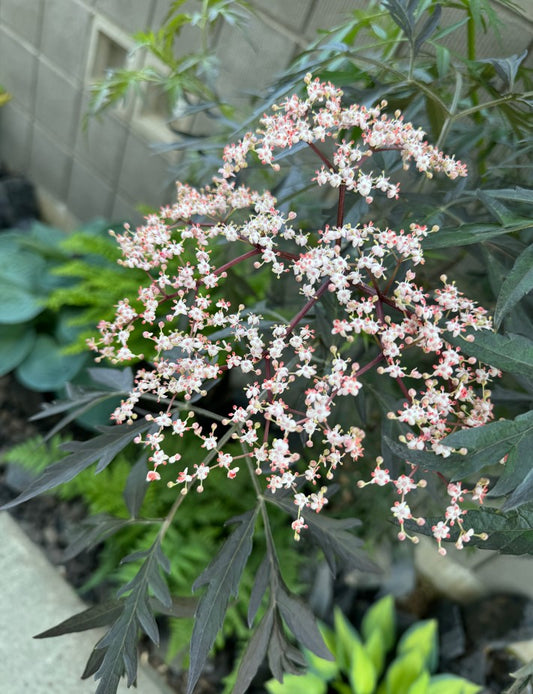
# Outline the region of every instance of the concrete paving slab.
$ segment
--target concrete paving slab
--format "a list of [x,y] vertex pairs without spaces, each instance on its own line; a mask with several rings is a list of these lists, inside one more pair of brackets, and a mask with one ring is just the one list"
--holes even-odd
[[[85,680],[79,679],[89,655],[99,636],[98,630],[94,630],[47,639],[36,639],[32,637],[84,609],[85,605],[49,562],[41,551],[26,535],[8,513],[0,513],[0,654],[0,693],[7,694],[79,694],[95,692],[97,685],[93,679]],[[141,666],[139,673],[137,689],[128,689],[122,681],[118,690],[120,694],[135,692],[139,694],[170,694],[170,690],[154,671]]]

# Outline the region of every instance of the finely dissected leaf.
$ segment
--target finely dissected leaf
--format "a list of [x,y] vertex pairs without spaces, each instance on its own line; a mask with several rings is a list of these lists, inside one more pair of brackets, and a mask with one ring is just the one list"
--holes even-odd
[[471,343],[462,336],[454,337],[447,336],[446,339],[453,344],[460,347],[463,352],[469,356],[474,356],[480,361],[502,370],[527,376],[533,372],[533,341],[519,335],[510,333],[503,336],[489,331],[470,332],[475,337]]
[[[465,429],[454,433],[444,439],[443,443],[454,448],[466,447],[468,451],[467,459],[467,467],[471,467],[472,463],[478,461],[484,461],[485,465],[496,463],[506,455],[512,455],[513,474],[512,481],[517,483],[521,480],[516,474],[516,465],[518,464],[519,471],[523,472],[523,456],[533,448],[533,410],[510,420],[504,420],[493,422],[483,426],[472,429]],[[516,455],[520,455],[521,460],[517,461]],[[509,476],[503,479],[509,480]],[[507,487],[506,492],[511,490]],[[477,465],[476,469],[482,467]],[[504,467],[504,476],[506,471]]]
[[[466,528],[473,528],[476,534],[485,533],[489,536],[485,541],[473,536],[468,544],[485,549],[498,550],[503,553],[520,555],[525,554],[533,554],[533,510],[529,507],[503,513],[494,509],[482,507],[474,510],[469,510],[463,521]],[[432,519],[428,518],[425,526],[420,527],[416,526],[416,532],[431,534],[431,525],[443,519],[439,518]],[[452,542],[456,540],[458,535],[457,529],[452,529],[450,540]],[[409,523],[409,527],[415,531],[414,524]]]
[[494,485],[489,491],[489,496],[497,497],[507,495],[519,486],[526,478],[531,469],[531,462],[530,455],[532,442],[530,437],[525,437],[513,446],[510,450],[503,466],[501,474]]
[[146,478],[147,470],[146,459],[143,455],[132,468],[126,481],[123,496],[126,506],[132,518],[138,517],[139,512],[145,497],[148,487],[146,483]]
[[104,428],[103,433],[90,440],[83,442],[70,442],[64,445],[64,449],[72,453],[59,462],[50,466],[30,484],[28,488],[17,497],[3,506],[0,510],[4,510],[15,506],[72,479],[78,474],[94,463],[98,461],[98,470],[104,469],[122,449],[126,446],[141,432],[151,425],[145,421],[129,426],[125,425]]
[[[502,507],[503,511],[508,511],[513,510],[529,502],[533,501],[533,469],[530,469],[524,479],[516,488],[512,494]],[[525,454],[528,456],[530,468],[531,468],[531,447],[528,447],[528,452]]]
[[491,64],[502,81],[505,91],[512,91],[514,86],[516,75],[521,63],[525,59],[528,54],[528,50],[526,48],[521,55],[516,54],[503,58],[490,58],[479,60],[477,62]]
[[275,678],[281,682],[285,673],[301,674],[306,662],[301,652],[297,649],[287,640],[282,626],[280,617],[275,613],[268,650],[268,660],[270,669]]
[[190,648],[190,663],[187,693],[191,694],[199,678],[217,634],[222,625],[230,597],[237,595],[239,583],[252,547],[252,541],[257,512],[257,508],[247,512],[235,520],[239,524],[226,541],[217,555],[193,585],[193,591],[204,585],[208,586],[198,605]]
[[107,538],[115,534],[120,530],[125,527],[132,524],[131,519],[122,519],[103,514],[98,514],[84,521],[84,525],[80,531],[72,540],[64,551],[62,557],[63,561],[68,561],[79,554],[83,551],[100,543]]
[[245,694],[249,687],[259,668],[266,657],[273,623],[274,611],[272,607],[264,615],[249,642],[242,656],[235,684],[233,690],[233,694]]
[[499,327],[504,317],[515,305],[522,297],[533,289],[533,243],[521,253],[516,260],[510,272],[506,278],[501,288],[494,314],[494,321],[497,328]]
[[121,613],[123,608],[123,603],[119,599],[107,601],[104,603],[90,607],[75,615],[63,621],[58,625],[36,635],[32,638],[48,638],[62,635],[68,633],[80,632],[91,629],[105,626],[115,621]]
[[90,655],[87,662],[81,677],[82,680],[86,679],[92,676],[98,669],[101,665],[105,656],[107,648],[99,648],[100,641],[98,641]]
[[503,199],[510,202],[522,202],[528,204],[533,204],[533,189],[528,189],[518,186],[504,189],[490,190],[484,190],[485,194],[491,197]]
[[96,383],[104,386],[111,391],[129,393],[133,388],[133,373],[130,367],[124,369],[110,368],[91,368],[87,370],[92,380]]
[[446,458],[440,456],[428,451],[420,451],[408,448],[408,446],[397,441],[384,437],[384,441],[389,450],[397,456],[403,461],[414,465],[418,465],[422,470],[433,470],[438,472],[442,472],[453,479],[459,480],[468,476],[489,464],[484,455],[478,455],[474,453],[467,455],[452,454]]
[[433,12],[430,15],[423,26],[417,34],[414,44],[415,55],[416,54],[425,41],[434,33],[440,20],[442,9],[440,5],[436,5]]
[[280,613],[289,628],[299,642],[318,656],[326,660],[332,660],[333,657],[325,644],[317,624],[315,617],[309,607],[301,600],[289,594],[284,587],[279,586],[276,597]]
[[[332,571],[336,572],[336,556],[340,559],[343,565],[363,571],[378,573],[382,570],[369,559],[365,552],[361,549],[362,541],[347,531],[347,529],[358,526],[362,523],[357,519],[335,519],[322,515],[313,513],[305,516],[305,520],[309,531],[320,546]],[[297,513],[295,505],[278,495],[267,494],[264,498],[293,516]]]
[[[137,574],[120,592],[131,590],[128,596],[123,599],[123,610],[111,628],[99,643],[98,648],[105,649],[105,654],[98,669],[95,673],[95,679],[100,680],[95,694],[114,694],[122,675],[126,675],[127,685],[131,686],[136,679],[137,669],[137,646],[138,630],[140,626],[154,642],[158,643],[158,630],[150,608],[148,590],[159,585],[161,578],[159,571],[162,564],[166,567],[166,559],[162,553],[159,541],[158,538],[146,553],[146,557]],[[167,590],[168,599],[164,597],[163,603],[170,607],[171,600]],[[160,592],[158,588],[156,595],[161,600]]]
[[450,229],[444,228],[434,234],[429,235],[423,242],[424,249],[434,249],[461,246],[469,245],[485,241],[498,236],[524,230],[531,226],[531,220],[525,219],[515,222],[507,227],[500,224],[492,223],[465,224],[455,229]]
[[250,596],[248,608],[248,626],[251,628],[260,605],[267,588],[270,575],[270,560],[268,555],[265,555],[257,571]]

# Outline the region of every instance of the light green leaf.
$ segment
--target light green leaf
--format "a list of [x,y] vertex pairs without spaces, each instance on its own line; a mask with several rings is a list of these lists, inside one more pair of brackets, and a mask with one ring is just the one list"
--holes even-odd
[[351,655],[354,649],[354,644],[360,643],[360,639],[358,633],[346,618],[339,608],[335,608],[334,615],[334,621],[335,641],[336,645],[335,652],[336,658],[340,669],[346,672],[350,669]]
[[352,644],[351,661],[348,673],[349,678],[352,688],[354,694],[372,694],[375,689],[377,678],[376,670],[362,643],[358,640],[354,640]]
[[286,674],[281,683],[273,679],[266,683],[266,689],[271,694],[324,694],[327,690],[327,683],[315,674],[311,673],[303,675]]
[[430,681],[430,675],[428,671],[424,670],[418,678],[409,688],[407,694],[428,694],[428,688]]
[[476,694],[482,690],[482,687],[458,676],[446,674],[441,674],[431,678],[427,693],[428,694]]
[[364,647],[368,655],[374,666],[377,678],[381,676],[384,667],[386,651],[384,645],[381,632],[377,629],[375,629],[364,643]]
[[393,596],[387,595],[379,600],[367,610],[363,619],[361,627],[362,634],[365,640],[368,640],[374,631],[379,632],[383,644],[383,648],[385,652],[391,649],[395,642],[396,636],[395,613]]
[[328,681],[337,676],[339,672],[339,668],[337,662],[328,660],[321,658],[310,651],[304,648],[304,653],[309,665],[310,672],[314,673],[323,680]]
[[388,668],[385,679],[386,689],[387,694],[408,694],[409,689],[420,676],[424,670],[424,657],[422,652],[415,650],[411,650],[398,656]]
[[424,666],[431,672],[435,670],[438,660],[437,621],[432,619],[418,622],[408,629],[402,636],[398,644],[397,654],[405,654],[415,652],[422,657]]
[[510,272],[506,278],[501,288],[494,314],[494,321],[497,328],[500,326],[503,318],[515,305],[522,297],[533,289],[533,243],[521,253],[516,260]]

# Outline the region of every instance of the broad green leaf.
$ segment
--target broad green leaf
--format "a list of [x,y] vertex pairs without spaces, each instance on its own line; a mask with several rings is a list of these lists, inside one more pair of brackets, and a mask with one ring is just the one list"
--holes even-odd
[[533,468],[531,468],[531,448],[529,447],[527,452],[525,455],[529,458],[530,468],[528,472],[520,484],[515,489],[509,498],[502,507],[503,512],[513,510],[529,502],[533,501]]
[[423,654],[415,650],[411,650],[400,655],[391,663],[387,670],[385,678],[385,686],[387,694],[407,694],[409,689],[420,676],[424,670],[424,659]]
[[301,644],[318,656],[327,660],[332,660],[333,658],[326,645],[318,627],[315,617],[307,604],[300,599],[290,594],[280,585],[276,595],[279,611],[290,630]]
[[355,643],[360,643],[360,639],[356,630],[346,618],[340,609],[336,607],[334,611],[334,623],[335,641],[336,645],[335,649],[335,653],[337,661],[341,670],[347,672],[349,669],[351,661],[351,655],[353,651]]
[[36,338],[35,330],[30,326],[26,324],[4,326],[1,330],[0,349],[0,376],[7,374],[19,365],[26,357],[31,350]]
[[406,631],[402,636],[398,644],[397,651],[398,654],[405,654],[415,652],[422,657],[425,670],[426,668],[431,672],[435,671],[438,661],[438,645],[437,624],[436,620],[424,620],[415,624]]
[[434,249],[469,245],[485,241],[498,236],[512,233],[529,228],[532,224],[531,219],[521,219],[508,226],[503,226],[499,224],[491,223],[484,223],[464,224],[455,229],[444,228],[437,232],[428,236],[423,242],[424,249]]
[[470,331],[466,334],[475,336],[471,343],[462,336],[453,337],[448,335],[446,339],[455,346],[459,346],[466,355],[476,357],[479,361],[505,371],[528,376],[533,372],[533,341],[517,334],[500,335],[486,330],[474,332]]
[[409,688],[407,694],[428,694],[428,688],[430,681],[430,675],[428,671],[424,670],[421,674]]
[[188,694],[192,693],[200,676],[217,634],[222,625],[230,598],[237,595],[241,577],[252,548],[252,540],[256,519],[257,509],[253,509],[234,520],[238,525],[225,542],[216,556],[194,583],[193,591],[207,584],[207,589],[199,602],[190,647],[190,664],[187,689]]
[[522,297],[533,289],[533,243],[521,253],[516,260],[510,272],[506,278],[501,288],[494,313],[494,321],[497,328],[500,326],[503,318],[515,305]]
[[0,278],[0,295],[3,299],[0,303],[0,324],[15,324],[24,323],[35,317],[44,310],[44,306],[38,298],[24,288],[16,285],[4,278]]
[[354,694],[371,694],[374,692],[377,680],[377,675],[373,663],[360,640],[357,639],[352,642],[351,660],[348,672],[348,675],[352,688]]
[[42,257],[20,247],[12,245],[12,238],[3,244],[0,237],[0,279],[7,284],[11,284],[27,290],[31,293],[36,292],[39,286],[39,279],[45,274],[46,262]]
[[310,651],[306,650],[304,652],[306,659],[308,662],[310,671],[314,673],[324,680],[329,681],[331,680],[339,674],[339,667],[336,660],[327,660],[319,657]]
[[78,373],[87,358],[86,354],[67,355],[63,353],[60,345],[51,337],[47,335],[38,335],[31,351],[23,362],[18,367],[16,373],[18,378],[26,387],[40,392],[55,391],[62,387]]
[[327,683],[318,676],[312,673],[308,673],[304,675],[298,675],[288,674],[284,676],[282,683],[275,680],[271,680],[265,684],[267,691],[271,694],[325,694],[328,687]]
[[383,648],[385,652],[391,649],[395,642],[396,638],[396,629],[394,600],[391,594],[382,598],[371,606],[366,612],[362,620],[361,631],[364,639],[368,640],[373,632],[377,631],[380,635],[383,644]]
[[429,686],[427,690],[427,694],[476,694],[484,688],[463,678],[449,674],[442,674],[431,677]]
[[386,651],[381,632],[376,628],[364,642],[364,647],[368,656],[373,664],[376,673],[376,677],[379,679],[383,671],[385,661]]

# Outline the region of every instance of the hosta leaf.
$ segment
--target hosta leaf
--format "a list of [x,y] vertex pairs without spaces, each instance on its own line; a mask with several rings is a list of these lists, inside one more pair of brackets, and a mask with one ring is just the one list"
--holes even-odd
[[32,327],[25,324],[16,324],[2,327],[2,336],[0,342],[0,376],[7,374],[19,365],[26,357],[33,347],[36,338],[36,334]]
[[33,318],[43,311],[44,307],[39,298],[22,287],[17,286],[11,283],[6,279],[0,278],[0,293],[2,300],[0,303],[0,324],[14,324],[23,323]]
[[424,669],[428,669],[432,673],[435,669],[438,662],[438,653],[437,624],[436,620],[425,620],[416,623],[403,634],[398,644],[397,651],[399,655],[411,652],[415,652],[423,658]]
[[111,462],[118,453],[122,450],[140,433],[151,426],[144,420],[130,426],[124,425],[104,428],[103,433],[87,441],[81,442],[69,442],[62,447],[71,453],[60,461],[46,468],[43,473],[33,480],[29,487],[13,500],[2,506],[0,510],[4,510],[15,506],[72,479],[78,474],[94,463],[98,463],[98,467],[101,471]]
[[474,356],[480,361],[504,371],[529,376],[533,371],[533,341],[517,334],[501,335],[484,330],[482,331],[465,333],[475,336],[471,343],[462,336],[452,337],[447,335],[446,339],[453,344],[460,347],[463,352],[469,356]]
[[386,595],[370,607],[366,612],[363,618],[361,626],[361,632],[365,640],[369,639],[373,632],[378,632],[385,652],[391,649],[395,642],[396,636],[396,625],[394,601],[392,595]]
[[87,354],[68,355],[63,353],[62,348],[53,338],[47,335],[38,335],[31,351],[17,369],[17,377],[26,387],[39,392],[55,391],[63,387],[67,381],[73,378],[79,371],[87,359]]
[[388,668],[385,677],[387,694],[407,694],[409,689],[417,680],[424,671],[424,659],[422,654],[412,650],[408,652],[398,656],[391,664]]
[[494,314],[494,321],[497,328],[499,327],[504,317],[515,305],[522,297],[533,289],[533,243],[519,255],[504,282],[501,288]]
[[199,602],[195,617],[195,622],[190,647],[190,663],[187,693],[191,694],[200,676],[217,634],[222,625],[230,597],[237,595],[239,583],[252,547],[252,541],[257,512],[256,508],[235,519],[238,524],[236,528],[226,541],[214,559],[199,577],[193,586],[193,591],[207,584],[207,589]]
[[483,687],[458,676],[449,674],[440,674],[432,677],[430,681],[429,686],[426,691],[426,694],[476,694],[482,691]]

